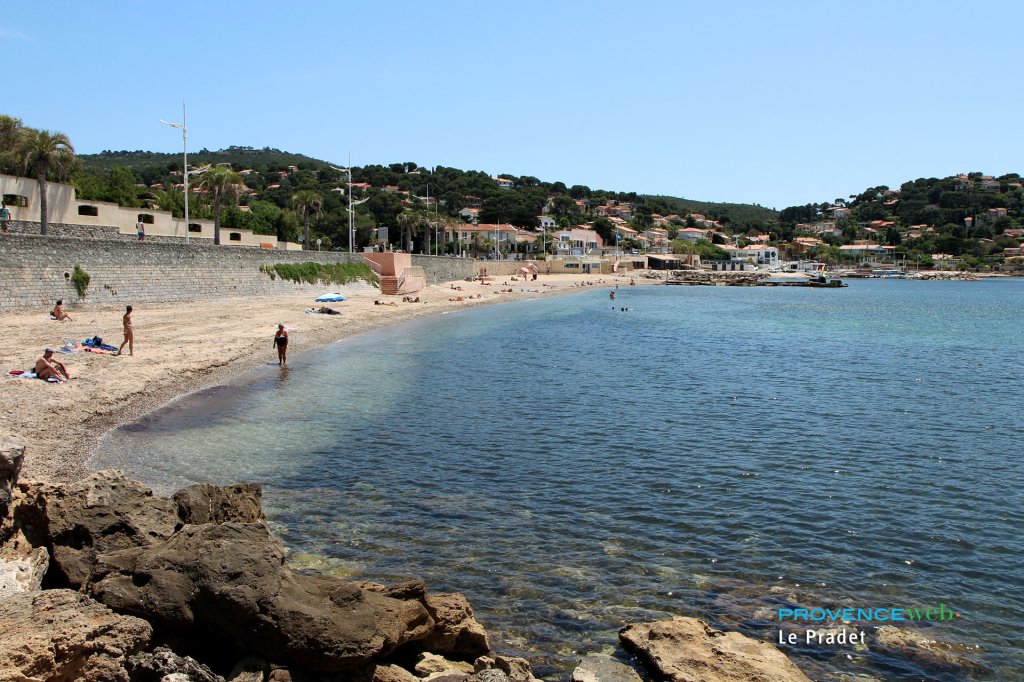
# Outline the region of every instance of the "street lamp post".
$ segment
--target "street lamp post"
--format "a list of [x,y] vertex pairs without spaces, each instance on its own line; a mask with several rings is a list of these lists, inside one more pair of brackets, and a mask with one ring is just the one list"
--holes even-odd
[[352,183],[351,158],[349,155],[349,166],[345,168],[341,168],[330,166],[334,170],[347,173],[348,180],[347,187],[348,200],[349,244],[349,252],[351,255],[354,251],[354,217],[352,193],[353,191]]
[[181,128],[183,137],[183,159],[184,205],[184,212],[186,245],[190,243],[189,228],[189,201],[188,178],[189,173],[187,159],[187,139],[186,116],[185,105],[183,101],[183,112],[182,123],[178,124],[168,122],[160,118],[161,123],[177,129]]

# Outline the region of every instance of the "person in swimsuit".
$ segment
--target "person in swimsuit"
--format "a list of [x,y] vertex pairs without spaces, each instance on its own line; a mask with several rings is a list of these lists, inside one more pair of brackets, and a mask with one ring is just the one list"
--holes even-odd
[[277,347],[279,360],[279,365],[283,366],[287,364],[286,359],[288,340],[288,335],[284,328],[284,324],[279,324],[273,343]]
[[51,378],[56,378],[59,382],[68,381],[70,378],[69,372],[63,363],[53,359],[54,350],[50,348],[46,348],[42,357],[37,360],[34,370],[38,378],[47,380]]
[[126,308],[126,312],[123,316],[124,335],[124,339],[116,354],[117,355],[121,355],[123,348],[127,344],[129,348],[129,355],[133,357],[133,330],[131,318],[132,310],[132,306],[128,305]]
[[69,321],[73,321],[63,308],[63,300],[57,300],[55,307],[51,314],[58,321],[68,320]]

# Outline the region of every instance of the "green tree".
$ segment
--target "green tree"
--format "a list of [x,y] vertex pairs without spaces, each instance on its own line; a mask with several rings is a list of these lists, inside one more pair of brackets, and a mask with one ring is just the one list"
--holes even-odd
[[214,223],[214,245],[220,245],[221,205],[224,199],[237,200],[242,187],[242,179],[240,175],[225,166],[213,166],[202,173],[196,185],[200,190],[207,192],[212,202],[212,208]]
[[24,127],[20,119],[5,115],[0,115],[0,172],[15,174],[19,172],[18,143]]
[[615,246],[615,231],[614,224],[606,217],[602,216],[597,218],[593,222],[592,227],[601,237],[606,246]]
[[21,160],[26,173],[34,173],[39,187],[40,197],[40,234],[47,235],[47,219],[48,215],[47,184],[48,175],[58,180],[65,178],[73,168],[75,159],[75,152],[68,137],[63,133],[31,129],[23,129],[19,137],[19,148]]
[[301,190],[292,195],[292,207],[302,219],[304,228],[303,249],[310,250],[310,230],[309,223],[311,214],[320,215],[323,204],[322,196],[317,192],[310,190]]

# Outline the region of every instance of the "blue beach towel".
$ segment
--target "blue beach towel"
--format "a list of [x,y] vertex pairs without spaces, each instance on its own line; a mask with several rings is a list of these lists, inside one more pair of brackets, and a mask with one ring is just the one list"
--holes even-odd
[[112,351],[117,351],[118,347],[102,343],[102,338],[97,336],[82,341],[82,345],[91,348]]

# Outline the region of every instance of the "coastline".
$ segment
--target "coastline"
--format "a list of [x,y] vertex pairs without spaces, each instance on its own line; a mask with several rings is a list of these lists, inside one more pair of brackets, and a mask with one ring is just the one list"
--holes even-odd
[[[315,305],[307,294],[136,305],[133,315],[137,341],[136,355],[117,357],[80,352],[55,356],[67,365],[74,380],[59,386],[36,380],[3,377],[5,398],[0,404],[6,432],[21,439],[27,447],[22,478],[58,482],[74,481],[88,474],[86,463],[101,437],[108,431],[138,419],[178,397],[219,385],[238,373],[277,358],[271,343],[278,322],[296,330],[290,332],[289,355],[309,351],[366,332],[464,308],[579,292],[590,287],[628,286],[630,275],[545,274],[534,283],[493,276],[486,283],[461,281],[432,285],[415,294],[421,303],[405,303],[399,296],[386,297],[367,285],[335,287],[346,293],[346,301],[331,305],[341,315],[308,315],[302,311]],[[8,332],[8,342],[0,350],[0,366],[5,374],[12,369],[29,370],[46,346],[59,347],[66,341],[101,336],[105,343],[120,345],[122,307],[69,308],[73,321],[55,322],[46,310],[0,313],[0,322]],[[659,283],[642,277],[634,277],[638,286]],[[389,305],[374,305],[376,299]]]

